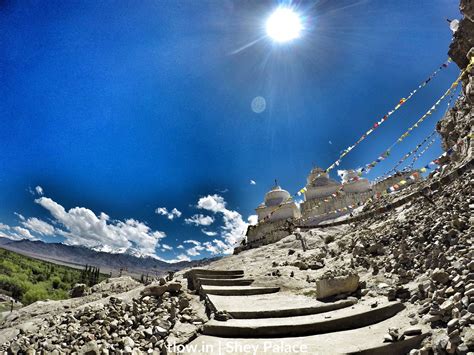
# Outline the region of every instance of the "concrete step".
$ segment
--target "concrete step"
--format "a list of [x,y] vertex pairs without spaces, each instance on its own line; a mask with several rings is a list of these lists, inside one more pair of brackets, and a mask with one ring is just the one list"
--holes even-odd
[[396,327],[402,331],[410,326],[407,311],[403,311],[398,314],[386,320],[364,327],[332,333],[298,337],[274,338],[250,338],[240,337],[235,339],[204,335],[197,338],[187,345],[185,354],[231,354],[235,355],[252,354],[269,354],[278,355],[299,354],[358,354],[371,355],[375,354],[382,355],[398,355],[405,354],[418,347],[423,339],[429,334],[427,326],[421,326],[423,333],[419,335],[407,337],[402,341],[391,343],[383,343],[383,338],[390,327]]
[[220,321],[212,320],[206,323],[203,328],[203,334],[224,337],[246,337],[250,338],[283,337],[310,335],[326,333],[358,328],[376,323],[392,317],[405,308],[404,305],[398,302],[392,302],[372,308],[367,304],[358,304],[348,307],[324,313],[292,317],[274,318],[246,319],[230,319],[224,322]]
[[195,280],[197,280],[197,284],[202,285],[224,286],[247,286],[253,283],[255,279],[243,279],[245,278],[237,279],[223,279],[205,278],[201,278],[199,277]]
[[264,287],[242,286],[220,286],[202,285],[201,288],[201,293],[212,295],[219,295],[238,296],[253,295],[273,293],[277,292],[281,289],[278,287]]
[[298,316],[322,313],[351,306],[358,302],[356,299],[343,300],[329,303],[318,301],[316,299],[300,295],[286,294],[280,292],[271,294],[243,296],[230,296],[208,295],[209,300],[217,311],[225,311],[231,315],[234,319],[245,319],[268,318],[287,317]]
[[216,275],[223,276],[236,276],[243,277],[245,271],[241,270],[222,270],[202,269],[192,269],[184,274],[187,279],[188,289],[192,290],[196,289],[195,283],[196,279],[196,275],[205,276],[209,278]]
[[198,273],[194,275],[196,279],[197,278],[203,278],[222,279],[236,279],[243,278],[244,276],[244,274],[229,275],[217,275],[219,274],[214,275],[202,274]]
[[204,269],[193,269],[188,272],[189,273],[205,275],[243,275],[245,271],[241,270],[222,270]]

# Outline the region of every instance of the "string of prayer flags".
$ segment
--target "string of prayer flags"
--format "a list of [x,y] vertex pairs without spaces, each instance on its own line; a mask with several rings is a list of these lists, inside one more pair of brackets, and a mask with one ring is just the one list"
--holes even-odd
[[[373,201],[374,199],[378,199],[399,190],[410,181],[415,182],[419,178],[421,173],[434,169],[435,165],[438,169],[439,167],[440,158],[452,155],[457,149],[463,145],[463,141],[459,140],[453,147],[449,149],[437,158],[428,163],[427,165],[419,169],[407,177],[402,178],[401,180],[389,187],[384,191],[378,192],[372,197],[370,197],[364,201],[360,201],[355,205],[350,205],[327,212],[327,213],[340,212],[344,212]],[[471,133],[466,137],[470,139],[474,138],[474,134]],[[319,204],[314,206],[310,211],[316,208],[322,206]],[[327,198],[323,202],[328,202],[331,200]]]
[[391,149],[397,144],[401,142],[409,135],[411,131],[415,129],[431,115],[437,108],[444,99],[458,86],[460,81],[465,74],[467,72],[474,66],[474,62],[471,62],[468,66],[458,77],[445,92],[426,113],[419,119],[410,127],[377,159],[362,169],[362,171],[367,172],[374,167],[380,162],[384,160],[390,153]]
[[436,134],[436,129],[435,129],[426,137],[413,149],[407,153],[396,163],[394,167],[382,175],[381,179],[382,179],[391,174],[397,171],[397,168],[407,159],[414,154],[416,154],[421,147],[431,138]]
[[[399,166],[408,158],[413,155],[413,159],[409,165],[403,169],[403,171],[412,170],[415,163],[434,143],[437,140],[435,136],[419,154],[415,155],[418,151],[432,136],[436,134],[436,128],[428,136],[424,138],[422,142],[417,145],[414,149],[403,156],[397,163],[393,168],[383,174],[380,178],[376,179],[376,181],[383,179],[393,173],[397,171],[398,166]],[[453,90],[448,100],[446,112],[448,111],[455,96],[456,90]]]
[[405,103],[413,97],[415,93],[425,86],[443,69],[447,67],[451,61],[450,57],[445,63],[444,63],[436,70],[424,81],[414,90],[405,98],[400,99],[393,109],[386,113],[379,121],[375,122],[371,128],[358,139],[356,143],[350,146],[343,151],[337,160],[326,169],[327,173],[335,167],[340,165],[340,163],[345,156],[360,143],[364,140],[376,129],[382,124]]
[[431,147],[436,140],[436,138],[433,138],[428,144],[419,154],[415,156],[410,164],[407,169],[412,169],[416,161]]
[[[356,143],[348,148],[341,154],[340,158],[327,169],[326,168],[326,173],[335,167],[339,165],[343,157],[348,154],[351,150],[369,135],[377,128],[404,103],[410,99],[419,89],[423,87],[435,77],[440,70],[447,67],[451,60],[449,58],[448,61],[444,63],[426,80],[416,89],[406,98],[402,98],[394,109],[390,111],[375,125],[364,134],[359,139]],[[439,104],[453,89],[457,87],[460,81],[466,73],[470,71],[474,65],[474,56],[471,60],[469,65],[463,70],[458,78],[445,93],[425,115],[416,122],[414,126],[410,127],[409,132],[420,123],[424,121]],[[274,213],[286,203],[290,201],[293,197],[306,191],[306,188],[304,188],[278,205],[276,209],[263,219],[263,221],[267,220]],[[386,158],[390,153],[390,149],[398,142],[395,142],[386,152]],[[374,167],[376,164],[371,163]],[[467,137],[471,138],[471,134]]]
[[298,197],[299,196],[301,196],[301,194],[305,193],[307,190],[307,188],[305,187],[301,189],[297,192]]

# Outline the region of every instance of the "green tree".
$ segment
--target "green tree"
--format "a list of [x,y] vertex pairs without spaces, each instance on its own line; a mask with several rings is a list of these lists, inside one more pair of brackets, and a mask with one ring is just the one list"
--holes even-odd
[[33,285],[23,296],[22,298],[22,302],[26,304],[30,304],[39,300],[43,300],[48,298],[48,294],[49,294],[47,290],[44,286],[43,284],[36,284],[38,285]]
[[57,276],[56,276],[51,279],[51,282],[53,289],[58,289],[61,285],[61,279]]

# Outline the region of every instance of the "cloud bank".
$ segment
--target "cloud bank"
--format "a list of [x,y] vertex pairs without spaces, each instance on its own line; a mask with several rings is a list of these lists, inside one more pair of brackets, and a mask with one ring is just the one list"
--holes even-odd
[[248,224],[243,220],[241,215],[237,211],[231,210],[226,207],[226,202],[223,197],[217,194],[208,195],[199,199],[197,204],[197,208],[209,211],[217,215],[222,216],[223,222],[220,234],[221,239],[215,239],[211,242],[206,242],[202,244],[209,253],[214,254],[229,254],[233,252],[233,248],[241,241],[246,231]]

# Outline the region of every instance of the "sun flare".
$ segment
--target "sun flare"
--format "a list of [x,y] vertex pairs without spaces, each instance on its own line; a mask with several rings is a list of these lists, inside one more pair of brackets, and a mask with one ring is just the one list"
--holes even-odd
[[271,14],[266,23],[266,29],[267,35],[271,38],[276,42],[284,43],[295,39],[300,37],[301,31],[303,27],[300,16],[295,12],[291,9],[286,7],[279,7]]

